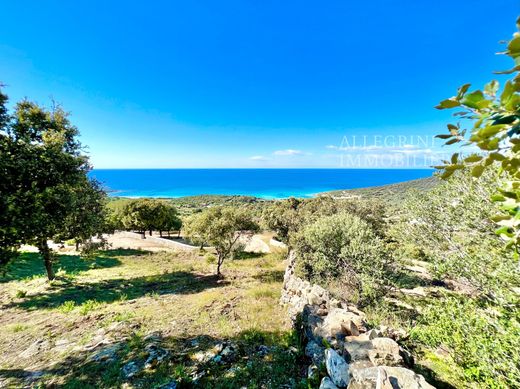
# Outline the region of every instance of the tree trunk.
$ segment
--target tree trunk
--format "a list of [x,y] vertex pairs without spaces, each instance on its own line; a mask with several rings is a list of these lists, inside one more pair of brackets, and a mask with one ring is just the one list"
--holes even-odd
[[159,230],[160,237],[162,238],[162,230]]
[[152,231],[150,228],[149,232],[149,236],[152,236]]
[[200,247],[200,251],[202,251],[204,247],[204,243],[205,242],[201,243]]
[[223,258],[222,260],[220,256],[219,257],[217,263],[217,276],[220,277],[221,277],[221,273],[220,269],[223,262]]
[[142,239],[146,239],[145,231],[141,231],[142,237]]
[[52,266],[52,254],[51,250],[48,245],[46,239],[42,239],[39,245],[38,246],[39,251],[43,258],[48,278],[49,282],[50,281],[55,279],[55,275]]
[[78,251],[79,251],[79,242],[77,239],[75,242],[75,250]]
[[178,230],[177,238],[181,238],[180,237],[181,230]]

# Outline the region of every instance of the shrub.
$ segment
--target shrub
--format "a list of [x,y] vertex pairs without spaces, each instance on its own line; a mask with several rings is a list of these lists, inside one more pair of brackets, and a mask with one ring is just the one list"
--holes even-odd
[[449,181],[427,192],[415,192],[404,204],[400,217],[400,221],[391,228],[389,233],[394,239],[399,247],[414,247],[432,262],[434,274],[439,278],[453,278],[473,287],[483,294],[488,294],[494,298],[509,291],[511,284],[518,280],[518,268],[512,253],[505,249],[499,237],[492,231],[490,218],[497,211],[497,207],[489,200],[489,196],[500,177],[496,171],[487,170],[477,185],[467,172],[460,171],[450,177]]
[[494,307],[482,304],[476,300],[452,296],[444,296],[444,298],[432,301],[425,308],[411,332],[411,339],[435,348],[441,346],[449,351],[454,361],[463,368],[466,380],[472,382],[481,382],[482,386],[494,388],[503,387],[520,387],[520,350],[517,343],[520,338],[520,313],[518,307],[506,310],[498,310]]
[[297,272],[303,277],[315,282],[327,285],[332,293],[344,299],[363,304],[381,293],[386,259],[384,242],[379,238],[369,224],[358,217],[347,212],[342,212],[335,215],[321,217],[313,223],[302,228],[295,238],[295,248],[298,256],[297,265]]

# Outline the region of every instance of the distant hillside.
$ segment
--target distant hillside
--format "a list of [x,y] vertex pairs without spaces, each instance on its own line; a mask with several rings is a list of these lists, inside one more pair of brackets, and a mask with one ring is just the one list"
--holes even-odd
[[339,190],[321,193],[320,195],[329,195],[338,198],[360,197],[361,198],[376,198],[388,202],[396,202],[401,201],[406,197],[406,193],[411,190],[414,189],[421,191],[427,191],[438,185],[441,181],[436,177],[429,177],[427,178],[417,179],[389,185],[379,186],[346,190]]

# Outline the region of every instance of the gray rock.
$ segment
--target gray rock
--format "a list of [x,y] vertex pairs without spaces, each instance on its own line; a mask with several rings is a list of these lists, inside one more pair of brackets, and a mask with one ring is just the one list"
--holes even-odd
[[348,389],[393,389],[392,385],[386,372],[383,367],[377,367],[372,370],[365,376],[357,376],[351,380],[349,384]]
[[169,356],[169,352],[166,350],[160,347],[155,344],[150,344],[145,347],[145,349],[148,353],[148,357],[145,362],[145,368],[148,369],[154,368]]
[[329,377],[324,377],[321,382],[319,389],[338,389],[338,388],[332,381]]
[[99,362],[112,362],[116,360],[117,358],[117,353],[120,349],[120,345],[118,344],[113,344],[115,345],[108,346],[103,348],[91,355],[90,360],[90,361]]
[[372,349],[368,350],[368,356],[371,362],[377,365],[381,365],[394,366],[402,364],[403,360],[400,353],[399,345],[393,340],[389,338],[382,337],[371,340]]
[[39,339],[34,342],[25,350],[23,352],[19,354],[19,357],[24,358],[24,359],[29,358],[41,352],[49,350],[51,346],[50,345],[49,341],[43,340],[44,339]]
[[331,379],[334,384],[340,388],[346,387],[348,384],[350,379],[348,365],[343,357],[340,356],[335,350],[331,349],[327,349],[325,352],[325,361],[327,372]]
[[352,376],[351,385],[349,385],[349,389],[376,388],[379,381],[380,380],[384,382],[381,371],[385,373],[388,381],[393,389],[434,389],[434,387],[426,382],[423,376],[419,375],[408,369],[400,367],[381,366],[355,370],[351,370]]
[[372,343],[365,335],[361,335],[356,337],[349,337],[345,340],[344,347],[347,354],[347,360],[351,363],[356,361],[367,360],[369,359],[368,352],[372,347]]
[[305,355],[312,360],[313,363],[318,366],[324,361],[325,357],[325,352],[324,348],[319,345],[315,342],[313,341],[309,341],[311,342],[308,342],[305,348]]
[[319,374],[319,370],[317,366],[313,364],[312,363],[309,367],[308,365],[307,373],[307,377],[308,379],[312,379],[318,375]]
[[125,379],[129,379],[133,377],[142,370],[142,368],[137,361],[130,361],[123,366],[121,370],[122,374]]
[[159,389],[177,389],[178,385],[176,381],[174,380],[171,381],[159,387]]

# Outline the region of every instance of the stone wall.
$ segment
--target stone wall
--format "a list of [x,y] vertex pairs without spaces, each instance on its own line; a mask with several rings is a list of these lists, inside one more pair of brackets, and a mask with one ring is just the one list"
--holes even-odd
[[434,388],[425,379],[408,368],[414,364],[411,355],[396,342],[405,335],[402,331],[397,331],[384,327],[368,329],[365,319],[365,315],[352,304],[333,298],[327,290],[318,285],[313,284],[296,276],[294,272],[296,258],[293,251],[288,256],[288,264],[285,272],[281,303],[287,306],[290,316],[302,332],[305,343],[305,354],[309,361],[308,372],[309,379],[319,375],[320,367],[325,366],[327,375],[321,379],[320,389],[347,388],[351,389],[372,388],[409,388],[413,389]]

